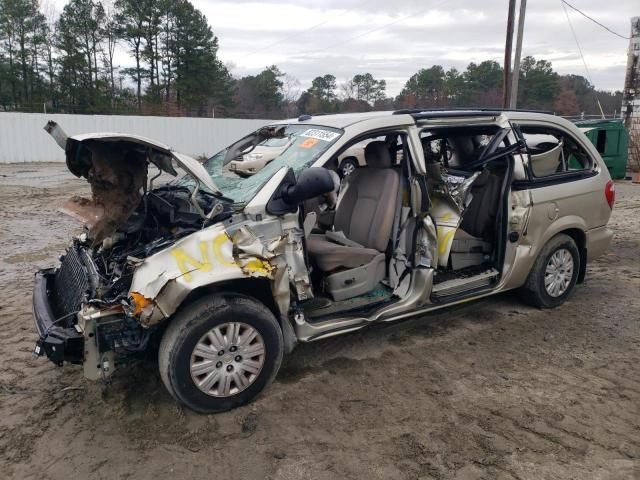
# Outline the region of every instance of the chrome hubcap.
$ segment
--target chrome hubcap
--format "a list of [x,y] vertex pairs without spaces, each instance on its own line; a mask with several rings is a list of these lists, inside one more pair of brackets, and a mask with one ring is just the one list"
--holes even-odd
[[210,330],[201,337],[193,350],[190,361],[190,372],[195,385],[205,394],[216,397],[226,397],[238,394],[250,386],[257,378],[264,364],[265,358],[265,347],[263,339],[256,329],[244,323],[238,322],[230,322],[218,326]]
[[567,249],[558,249],[551,257],[546,267],[544,282],[545,288],[548,294],[553,297],[558,297],[565,293],[569,286],[573,277],[574,265],[573,257]]
[[342,167],[342,170],[343,176],[347,176],[351,174],[355,170],[355,166],[350,162],[346,162]]

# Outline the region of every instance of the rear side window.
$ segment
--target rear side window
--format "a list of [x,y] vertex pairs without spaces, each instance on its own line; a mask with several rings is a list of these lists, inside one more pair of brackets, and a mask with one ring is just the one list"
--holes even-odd
[[593,161],[587,151],[571,136],[559,130],[539,127],[529,127],[520,125],[520,129],[526,142],[530,160],[530,170],[533,177],[539,178],[565,174],[574,172],[589,171],[593,169]]
[[420,135],[426,164],[440,164],[447,169],[452,169],[460,171],[473,171],[484,166],[483,159],[496,159],[509,145],[506,139],[508,130],[493,125],[485,126],[448,127],[421,130]]

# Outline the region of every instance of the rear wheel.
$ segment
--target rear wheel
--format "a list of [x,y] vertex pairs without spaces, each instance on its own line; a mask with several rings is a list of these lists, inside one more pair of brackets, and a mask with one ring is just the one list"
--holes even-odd
[[162,379],[167,389],[178,402],[197,412],[208,413],[228,410],[252,401],[275,377],[283,358],[283,340],[281,330],[272,312],[262,304],[248,297],[232,294],[218,294],[200,300],[180,311],[166,330],[161,343],[159,355],[159,366]]
[[580,269],[580,255],[574,240],[566,234],[559,234],[551,239],[543,248],[535,262],[526,283],[519,291],[520,298],[526,303],[541,308],[551,308],[561,305],[568,297],[575,286]]

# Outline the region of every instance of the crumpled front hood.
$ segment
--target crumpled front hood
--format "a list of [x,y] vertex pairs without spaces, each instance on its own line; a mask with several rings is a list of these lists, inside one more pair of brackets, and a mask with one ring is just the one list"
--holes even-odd
[[140,146],[148,149],[147,160],[155,165],[160,169],[174,176],[178,175],[172,165],[172,159],[186,172],[201,184],[213,193],[220,193],[218,188],[200,162],[186,154],[174,151],[170,146],[142,136],[130,134],[104,132],[81,134],[69,137],[65,134],[56,122],[51,121],[46,124],[45,129],[66,152],[66,162],[70,171],[78,177],[82,176],[86,178],[92,164],[92,159],[82,154],[82,146],[100,143],[107,145],[122,142]]
[[65,133],[55,122],[49,122],[44,128],[65,151],[67,166],[74,175],[86,178],[91,186],[92,199],[73,197],[60,210],[82,221],[89,230],[89,235],[94,245],[98,244],[117,230],[130,216],[140,203],[148,186],[148,166],[151,162],[162,171],[176,176],[173,161],[198,182],[200,186],[214,193],[220,192],[204,167],[192,157],[174,151],[168,146],[140,136],[115,133],[101,133],[85,134],[69,137]]

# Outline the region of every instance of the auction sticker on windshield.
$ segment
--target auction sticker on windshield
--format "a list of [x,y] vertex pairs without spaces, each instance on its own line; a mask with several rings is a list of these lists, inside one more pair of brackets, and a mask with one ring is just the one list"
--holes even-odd
[[317,138],[308,138],[302,142],[299,146],[301,148],[309,149],[316,145],[319,141]]
[[303,137],[313,138],[329,142],[334,140],[341,135],[338,133],[320,129],[308,129],[299,136]]

